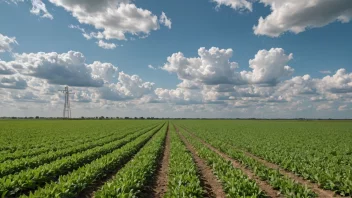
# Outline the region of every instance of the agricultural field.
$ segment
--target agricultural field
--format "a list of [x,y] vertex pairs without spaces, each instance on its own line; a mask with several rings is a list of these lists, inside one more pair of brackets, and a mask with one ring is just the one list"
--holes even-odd
[[352,121],[278,121],[240,120],[13,120],[1,120],[0,125],[0,197],[31,197],[35,198],[50,197],[98,197],[214,197],[352,197]]

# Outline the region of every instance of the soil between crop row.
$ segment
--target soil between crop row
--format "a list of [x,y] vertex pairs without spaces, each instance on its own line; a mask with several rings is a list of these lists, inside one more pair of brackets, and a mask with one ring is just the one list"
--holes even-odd
[[[128,159],[123,163],[119,166],[114,169],[113,171],[109,172],[104,176],[100,179],[92,183],[86,188],[77,195],[77,198],[94,198],[95,196],[95,192],[97,191],[107,182],[114,179],[119,170],[124,167],[127,162],[128,164],[128,161],[132,160],[134,156],[132,156],[132,157]],[[137,154],[139,151],[136,153]],[[150,139],[149,141],[151,141]]]
[[167,130],[166,138],[163,153],[161,158],[158,163],[158,166],[155,179],[153,184],[152,187],[152,192],[146,197],[161,198],[164,196],[167,191],[168,181],[168,168],[170,156],[170,133],[169,129],[170,125],[169,123]]
[[260,178],[256,176],[249,170],[245,168],[242,164],[235,160],[231,158],[227,155],[221,152],[217,149],[200,138],[199,138],[192,133],[191,134],[188,130],[184,130],[186,131],[194,138],[198,139],[200,141],[206,146],[210,149],[215,152],[222,157],[227,160],[231,162],[234,167],[239,169],[247,175],[248,177],[249,178],[255,181],[259,187],[267,196],[272,197],[282,197],[280,194],[280,192],[274,189],[273,189],[271,185],[264,181],[260,180]]
[[[299,176],[291,172],[281,168],[279,165],[269,162],[265,160],[246,151],[241,150],[233,146],[228,145],[234,149],[241,151],[246,155],[252,158],[257,160],[261,163],[270,168],[279,170],[280,174],[284,175],[294,180],[299,183],[305,185],[318,195],[318,197],[322,198],[333,197],[342,197],[340,196],[335,194],[333,191],[321,189],[317,183],[314,183]],[[198,139],[210,148],[211,148],[224,155],[226,155],[219,151],[211,145],[207,143],[202,139],[197,136],[193,133],[188,130],[189,129],[183,128],[192,136]],[[236,162],[237,163],[235,159],[230,158],[231,160]],[[247,169],[246,168],[247,172],[252,172]],[[229,158],[228,155],[227,158]]]
[[224,192],[221,184],[213,173],[210,167],[206,164],[204,160],[203,160],[198,156],[196,151],[193,147],[179,131],[177,127],[175,127],[177,133],[186,146],[186,148],[190,151],[199,172],[200,179],[202,184],[202,186],[206,192],[205,197],[211,197],[222,198],[227,196]]

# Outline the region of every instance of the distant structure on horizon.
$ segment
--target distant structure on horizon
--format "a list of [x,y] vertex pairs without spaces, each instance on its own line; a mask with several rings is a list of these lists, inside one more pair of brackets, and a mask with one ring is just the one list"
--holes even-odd
[[71,118],[71,110],[70,106],[69,95],[73,93],[69,91],[69,87],[67,85],[64,90],[58,90],[61,92],[65,94],[65,100],[63,112],[63,118]]

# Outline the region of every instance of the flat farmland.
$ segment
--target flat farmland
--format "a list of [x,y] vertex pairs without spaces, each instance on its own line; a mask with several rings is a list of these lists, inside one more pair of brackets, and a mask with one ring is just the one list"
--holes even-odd
[[152,197],[352,197],[352,121],[346,121],[235,120],[1,120],[0,125],[0,196],[5,197]]

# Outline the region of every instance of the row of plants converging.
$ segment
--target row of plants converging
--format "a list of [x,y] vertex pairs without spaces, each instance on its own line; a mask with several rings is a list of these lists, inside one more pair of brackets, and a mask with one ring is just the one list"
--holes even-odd
[[[226,145],[222,146],[224,151],[232,151],[235,149],[228,149],[230,146],[245,150],[253,154],[277,165],[306,179],[316,183],[323,189],[330,190],[342,196],[352,196],[352,151],[351,144],[347,145],[349,132],[344,127],[343,123],[339,123],[338,127],[333,127],[334,130],[328,126],[321,129],[318,123],[306,123],[307,126],[291,126],[292,129],[276,130],[275,126],[270,126],[261,129],[262,132],[255,131],[256,126],[246,126],[239,128],[231,125],[213,126],[214,127],[201,125],[187,125],[194,132],[201,137],[205,137],[209,141],[215,142],[216,139]],[[252,160],[243,159],[244,163],[256,165]],[[240,160],[241,156],[237,152],[232,155]],[[301,187],[301,190],[294,190],[298,193],[308,192]],[[215,135],[214,132],[221,133],[221,135]],[[292,123],[286,123],[288,127]],[[275,171],[270,171],[273,175]]]
[[77,197],[77,195],[91,184],[105,176],[108,173],[114,171],[117,167],[121,166],[130,160],[134,154],[136,154],[160,129],[164,134],[165,126],[164,124],[163,127],[159,127],[159,128],[146,133],[134,140],[129,142],[124,146],[87,164],[74,171],[67,175],[60,176],[59,180],[56,182],[54,181],[39,189],[33,193],[31,192],[28,196],[24,195],[20,197],[30,197],[34,198],[47,197],[63,197],[67,198],[72,197]]
[[133,131],[135,130],[126,131],[119,133],[114,136],[110,136],[106,138],[101,139],[97,141],[78,145],[74,147],[70,147],[65,149],[54,151],[31,157],[22,158],[14,160],[9,160],[4,162],[0,164],[0,177],[18,172],[24,169],[34,168],[43,164],[48,163],[57,159],[77,153],[105,145],[123,138],[128,135],[136,133],[145,132],[157,127],[156,126],[145,128],[142,130]]
[[141,134],[144,138],[144,136],[152,134],[159,130],[162,126],[162,125],[146,133],[143,131],[127,135],[127,136],[122,139],[101,146],[68,156],[59,159],[50,163],[39,166],[37,168],[24,170],[16,174],[7,175],[1,178],[0,179],[0,194],[6,193],[9,196],[16,196],[20,194],[25,193],[29,191],[34,190],[48,182],[58,179],[60,175],[64,175],[72,171],[105,155],[136,139],[141,137]]
[[[76,139],[62,139],[60,142],[60,139],[54,142],[49,142],[44,145],[41,141],[41,146],[36,145],[36,148],[33,148],[21,150],[16,150],[13,152],[7,152],[3,151],[0,156],[0,162],[3,162],[11,160],[15,160],[21,158],[27,158],[45,153],[48,153],[50,156],[50,152],[54,152],[59,151],[63,149],[69,149],[70,147],[74,147],[78,145],[82,145],[89,144],[94,142],[108,140],[117,135],[122,136],[116,132],[120,132],[124,135],[126,132],[137,131],[143,128],[148,128],[157,125],[157,123],[153,123],[153,124],[137,126],[129,126],[129,125],[115,129],[107,133],[103,133],[99,129],[98,134],[94,133],[77,133],[81,136]],[[20,138],[20,140],[24,140],[24,138]],[[26,139],[25,141],[31,141]],[[1,170],[0,173],[1,175]]]
[[279,173],[279,171],[268,167],[256,160],[246,155],[242,152],[235,149],[231,148],[231,146],[215,138],[216,134],[209,133],[205,136],[202,136],[205,141],[221,151],[222,152],[228,155],[232,158],[238,161],[253,171],[254,174],[258,176],[261,180],[266,181],[275,189],[281,191],[279,192],[287,197],[314,197],[317,195],[306,186],[302,185],[287,177]]
[[184,144],[176,133],[174,127],[170,126],[170,154],[168,174],[168,181],[167,192],[165,197],[192,197],[196,198],[199,197],[203,197],[204,191],[202,187],[201,188],[201,183],[197,173],[197,169],[196,165],[193,160],[190,152],[189,152]]
[[88,136],[79,138],[77,141],[72,140],[60,141],[54,143],[43,145],[39,147],[26,149],[24,150],[17,150],[13,152],[11,152],[3,153],[0,158],[0,162],[2,162],[10,160],[15,160],[20,158],[24,158],[39,155],[45,153],[67,148],[72,147],[79,144],[85,144],[99,140],[113,135],[117,133],[110,133],[112,134],[105,135],[102,137],[98,136],[96,140],[89,134]]
[[[56,150],[83,143],[87,141],[93,141],[111,135],[115,134],[117,129],[128,130],[132,128],[141,128],[149,125],[156,124],[160,121],[134,122],[132,126],[130,121],[121,121],[117,122],[105,121],[83,121],[73,122],[68,120],[62,121],[2,121],[0,131],[0,156],[18,155],[22,157],[21,155],[31,154],[33,152],[37,152],[39,153],[43,151]],[[25,140],[26,144],[22,144]],[[1,156],[0,160],[3,160]]]
[[222,184],[224,191],[228,197],[267,197],[259,188],[255,181],[250,179],[239,169],[235,168],[230,161],[226,160],[216,153],[207,147],[198,140],[194,138],[189,134],[183,131],[183,129],[179,128],[181,133],[194,148],[199,156],[206,161],[207,165],[211,167],[214,174],[218,177]]
[[332,191],[343,196],[352,196],[352,170],[350,164],[343,160],[336,160],[325,155],[308,153],[305,151],[300,152],[300,155],[292,153],[291,149],[286,148],[278,151],[274,151],[269,153],[265,147],[261,149],[257,148],[252,148],[251,151],[253,154],[263,158],[268,161],[279,165],[283,168],[296,174],[303,177],[304,179],[312,181],[318,184],[321,188]]
[[[265,160],[275,164],[306,179],[317,183],[321,188],[331,190],[342,196],[352,196],[352,149],[348,129],[343,122],[339,123],[339,127],[329,127],[333,122],[327,124],[310,122],[300,122],[300,126],[294,122],[277,122],[281,125],[274,125],[270,122],[232,121],[193,121],[182,120],[173,122],[179,127],[170,127],[168,134],[170,138],[170,156],[166,197],[205,197],[206,193],[201,183],[196,164],[187,148],[189,144],[195,149],[196,153],[211,169],[220,182],[227,197],[264,197],[268,196],[258,186],[256,182],[248,178],[246,174],[216,152],[214,148],[240,163],[255,175],[286,197],[313,197],[317,196],[311,189],[282,174],[279,170],[266,166]],[[156,173],[157,164],[162,154],[166,135],[167,123],[158,121],[131,122],[125,121],[73,122],[65,121],[47,122],[26,122],[20,128],[11,123],[0,129],[0,196],[9,198],[16,197],[79,197],[86,192],[95,197],[144,197],[150,189],[146,190]],[[48,126],[54,126],[60,123],[68,123],[52,131]],[[257,156],[264,160],[258,160],[253,155]],[[77,124],[77,128],[71,127]]]
[[95,194],[95,198],[118,197],[135,197],[139,196],[147,184],[151,184],[151,180],[153,177],[155,175],[158,161],[162,153],[166,135],[167,129],[166,124],[165,127],[157,134],[135,155],[133,159],[129,162],[120,170],[118,172],[113,179],[105,183]]

